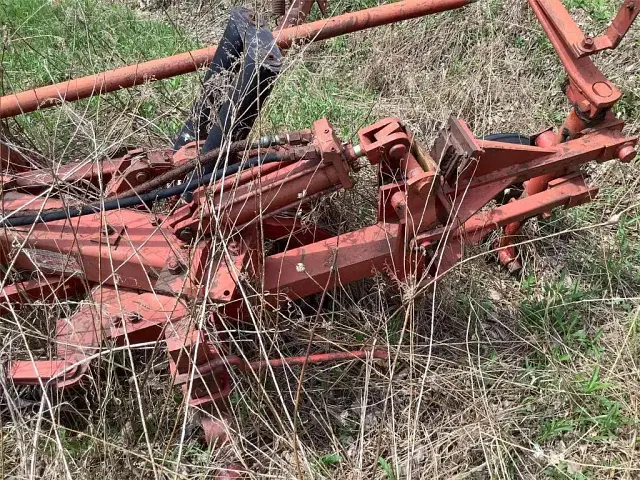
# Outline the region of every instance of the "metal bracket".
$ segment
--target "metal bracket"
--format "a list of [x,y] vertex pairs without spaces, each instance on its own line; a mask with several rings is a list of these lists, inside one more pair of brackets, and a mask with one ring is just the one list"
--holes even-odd
[[446,181],[450,184],[454,183],[459,173],[465,170],[471,162],[477,159],[481,152],[480,148],[466,123],[459,119],[451,116],[445,128],[436,139],[431,151],[431,156],[439,165],[440,171]]
[[604,35],[596,38],[586,37],[575,23],[563,5],[560,0],[529,0],[530,5],[558,55],[570,79],[571,88],[566,91],[573,103],[579,103],[586,99],[590,108],[583,109],[589,118],[593,118],[602,110],[609,108],[621,98],[621,92],[604,75],[587,56],[602,50],[615,48],[624,36],[637,15],[640,8],[640,0],[627,0]]
[[546,14],[553,24],[558,34],[576,58],[580,58],[592,55],[606,49],[615,49],[624,37],[640,11],[640,0],[625,0],[615,17],[603,35],[596,37],[585,36],[559,0],[538,0]]

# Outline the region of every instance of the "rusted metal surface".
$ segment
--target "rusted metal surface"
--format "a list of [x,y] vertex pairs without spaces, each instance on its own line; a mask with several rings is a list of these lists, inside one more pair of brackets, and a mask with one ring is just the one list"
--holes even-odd
[[[515,272],[521,269],[521,264],[518,258],[517,250],[513,245],[516,241],[522,225],[521,222],[516,220],[504,226],[503,234],[495,245],[499,249],[498,254],[499,261],[511,271]],[[550,148],[563,142],[573,137],[585,127],[587,122],[580,118],[574,107],[556,134],[551,131],[544,132],[535,139],[536,146],[544,148]],[[544,174],[523,182],[524,191],[523,196],[526,197],[537,194],[546,190],[550,181],[554,179],[554,174]],[[551,209],[539,213],[549,216]]]
[[192,72],[209,64],[216,50],[215,45],[205,48],[123,67],[55,84],[6,95],[0,98],[0,118],[5,118],[33,111],[58,105],[63,101],[70,102],[103,94],[138,85]]
[[[175,384],[180,386],[193,407],[203,409],[223,407],[231,390],[231,370],[248,371],[270,367],[373,357],[386,358],[386,351],[321,354],[290,358],[249,361],[229,355],[226,342],[212,339],[207,332],[216,331],[218,316],[211,317],[202,331],[191,322],[184,302],[208,300],[218,305],[218,315],[241,322],[249,309],[238,288],[244,278],[258,279],[263,299],[272,305],[326,291],[382,271],[401,281],[411,278],[434,279],[462,259],[465,244],[478,242],[496,228],[505,227],[504,243],[500,245],[500,259],[513,267],[518,257],[511,243],[523,220],[558,207],[569,208],[591,200],[598,189],[586,186],[583,177],[575,172],[582,163],[627,157],[638,139],[623,136],[621,122],[605,117],[600,125],[580,130],[582,124],[572,113],[562,129],[569,129],[569,136],[547,132],[538,136],[536,147],[476,139],[463,121],[452,118],[430,154],[412,145],[414,138],[398,119],[385,119],[359,131],[360,145],[346,145],[336,137],[332,126],[325,118],[314,123],[306,147],[297,133],[289,136],[296,145],[272,147],[283,154],[281,161],[253,168],[199,189],[187,204],[161,219],[148,212],[122,209],[82,216],[71,222],[67,220],[3,229],[0,238],[4,262],[11,258],[14,267],[51,274],[52,284],[45,289],[42,282],[7,285],[3,291],[5,314],[19,302],[18,295],[69,295],[55,285],[88,285],[92,290],[91,301],[59,324],[57,338],[60,345],[56,360],[13,361],[10,375],[16,384],[71,386],[80,382],[103,341],[126,346],[164,339]],[[341,188],[352,188],[351,172],[358,168],[361,155],[379,169],[379,219],[375,224],[335,236],[321,230],[295,234],[300,225],[295,216],[303,200]],[[39,186],[22,187],[19,181],[1,196],[5,213],[61,207],[61,199],[37,197]],[[538,180],[539,189],[505,205],[479,212],[510,183]],[[102,175],[101,166],[112,176],[133,166],[122,159],[115,162],[106,161],[95,170],[80,169],[81,163],[65,167],[89,184]],[[263,237],[283,236],[293,240],[282,251],[266,255],[260,242]],[[214,255],[214,237],[221,228],[228,239],[223,257]],[[11,254],[16,242],[24,246],[19,252]],[[15,172],[14,178],[28,177],[31,173]],[[209,438],[217,430],[206,424]]]
[[174,324],[187,314],[185,306],[177,297],[145,293],[140,294],[126,289],[120,291],[108,286],[95,287],[88,302],[83,302],[75,313],[68,319],[62,319],[58,322],[57,337],[57,355],[60,360],[48,361],[13,361],[11,367],[11,376],[16,383],[37,385],[41,383],[54,385],[59,388],[72,386],[80,382],[89,365],[89,361],[97,353],[102,342],[111,340],[118,345],[130,345],[157,340],[164,334],[165,330],[174,331]]
[[394,260],[400,260],[396,255],[401,255],[401,227],[397,224],[378,224],[345,234],[267,257],[265,261],[265,291],[288,298],[298,298],[310,295],[366,277],[394,266]]
[[[176,232],[188,229],[206,231],[210,228],[212,215],[221,213],[220,225],[239,228],[255,218],[277,213],[284,208],[291,208],[292,204],[340,185],[346,188],[350,188],[349,167],[342,154],[343,146],[333,134],[333,129],[325,119],[315,123],[313,130],[315,139],[312,145],[296,147],[277,154],[281,156],[282,166],[271,173],[259,170],[260,176],[258,180],[248,176],[240,179],[245,181],[226,190],[222,188],[216,192],[212,202],[207,201],[200,203],[200,197],[192,204],[194,208],[180,212],[179,216],[175,216],[172,225]],[[211,204],[221,206],[220,212],[211,210]],[[260,188],[256,189],[255,184],[259,180]]]
[[[249,359],[232,353],[228,327],[245,321],[255,302],[273,306],[330,290],[381,272],[397,280],[429,284],[463,259],[465,246],[480,242],[498,228],[505,228],[497,245],[499,260],[512,270],[520,268],[516,243],[522,222],[557,208],[571,208],[594,199],[598,187],[588,186],[579,168],[590,161],[631,160],[636,154],[637,138],[623,135],[624,123],[611,113],[609,101],[594,101],[583,89],[604,78],[589,59],[573,57],[565,46],[554,44],[575,71],[566,93],[574,106],[557,133],[549,129],[535,136],[535,145],[519,145],[476,138],[463,120],[451,117],[428,154],[398,118],[386,118],[358,131],[358,145],[340,141],[328,119],[319,119],[310,130],[283,134],[283,144],[246,145],[249,150],[274,160],[271,164],[249,163],[252,167],[216,177],[187,195],[171,190],[165,216],[134,208],[93,212],[72,218],[14,227],[5,224],[0,232],[0,258],[4,266],[23,270],[20,282],[4,277],[0,313],[11,316],[34,296],[47,301],[90,293],[77,311],[58,322],[56,359],[12,361],[9,375],[15,384],[67,387],[80,383],[104,341],[124,348],[150,342],[164,342],[173,380],[181,389],[190,406],[219,416],[202,418],[206,439],[221,441],[226,434],[223,413],[233,386],[233,375],[274,368],[369,358],[388,358],[387,349],[361,349],[351,352],[310,353],[298,357]],[[147,188],[152,175],[167,181],[196,166],[197,150],[195,143],[173,154],[132,151],[117,159],[88,164],[72,161],[54,176],[28,168],[28,163],[6,162],[1,200],[4,214],[19,217],[25,212],[64,208],[66,187],[83,182],[97,187],[105,179],[110,194]],[[365,159],[378,171],[378,216],[374,224],[336,235],[301,220],[299,216],[319,198],[354,185],[352,175]],[[524,194],[503,205],[488,206],[506,187],[523,183]],[[426,2],[404,2],[404,13],[385,5],[384,15],[409,15]],[[215,306],[205,322],[193,322],[195,308]],[[361,28],[361,19],[335,28]],[[250,299],[244,294],[247,284],[256,289]],[[51,194],[51,184],[65,186]],[[281,240],[267,247],[264,239]],[[548,27],[558,27],[543,14]]]
[[[65,220],[21,228],[3,229],[0,233],[0,248],[5,252],[10,252],[15,241],[24,247],[13,259],[15,267],[33,271],[39,270],[56,275],[82,275],[87,282],[96,282],[147,291],[166,291],[170,293],[184,292],[184,283],[189,281],[186,274],[168,275],[168,264],[170,257],[186,255],[180,247],[180,241],[162,228],[154,226],[150,215],[133,210],[117,210],[109,212],[79,217],[78,221],[71,223]],[[2,197],[5,210],[60,208],[63,204],[55,198],[43,200],[28,194],[9,192]]]
[[286,242],[288,246],[295,247],[304,245],[331,238],[333,236],[316,224],[303,223],[295,214],[287,216],[279,215],[275,215],[264,219],[261,223],[262,232],[266,239]]
[[[554,136],[548,132],[536,139],[536,145],[548,147],[560,144],[581,135],[584,129],[610,122],[612,118],[611,107],[621,98],[621,93],[588,57],[602,50],[615,48],[621,41],[640,11],[640,0],[625,0],[613,21],[602,36],[594,38],[585,36],[562,4],[560,0],[529,0],[530,5],[557,53],[569,77],[569,83],[566,93],[574,107]],[[521,227],[520,222],[513,222],[505,227],[503,235],[497,244],[500,261],[512,271],[520,268],[515,249],[511,246]],[[557,176],[559,172],[549,172],[527,180],[524,184],[524,195],[534,195],[545,190],[549,182]],[[626,143],[616,147],[611,157],[628,162],[636,156],[636,150]]]
[[622,40],[640,11],[640,0],[624,0],[617,14],[602,36],[595,37],[585,36],[566,10],[560,0],[537,0],[546,14],[552,21],[560,37],[572,52],[575,57],[579,58],[592,55],[606,49],[615,49]]
[[0,169],[3,171],[21,172],[28,171],[37,164],[27,155],[0,139]]
[[171,150],[157,151],[146,151],[140,148],[128,151],[120,157],[107,159],[100,161],[90,161],[74,162],[62,165],[54,172],[48,169],[36,170],[27,170],[14,179],[16,183],[24,191],[38,192],[43,188],[56,184],[61,184],[71,188],[75,187],[85,189],[88,184],[96,188],[102,188],[106,195],[117,195],[122,196],[126,189],[131,193],[138,188],[134,188],[150,179],[163,175],[169,171],[174,171]]
[[[576,56],[576,52],[572,47],[577,43],[582,44],[583,35],[575,25],[566,10],[558,0],[529,0],[530,5],[558,55],[570,79],[570,90],[568,94],[573,103],[578,104],[585,100],[587,101],[588,112],[584,112],[590,117],[595,117],[604,109],[608,109],[621,98],[621,92],[604,75],[595,65],[591,59],[585,56]],[[634,9],[638,9],[635,5],[638,0],[634,0]],[[575,28],[571,29],[571,22]],[[566,36],[569,41],[564,41]]]
[[[497,227],[513,224],[557,206],[571,207],[591,199],[596,190],[586,187],[581,176],[569,174],[585,161],[613,159],[637,140],[622,135],[620,123],[610,122],[586,132],[575,132],[563,143],[550,142],[548,134],[537,137],[541,146],[524,146],[479,140],[472,136],[464,123],[453,118],[430,156],[423,154],[413,156],[412,136],[398,119],[386,119],[360,131],[361,146],[343,145],[326,119],[313,124],[311,145],[285,148],[291,162],[277,162],[201,188],[188,205],[161,221],[147,212],[120,210],[82,216],[72,223],[65,220],[3,230],[0,241],[6,260],[15,241],[25,245],[14,259],[14,265],[27,270],[38,270],[63,278],[77,278],[93,288],[92,301],[59,324],[57,360],[45,361],[15,361],[10,372],[14,383],[71,386],[81,381],[91,360],[104,340],[127,346],[165,339],[175,384],[180,386],[193,407],[207,409],[224,404],[231,390],[231,369],[240,371],[360,358],[370,354],[362,351],[249,362],[227,354],[226,344],[214,341],[190,321],[182,299],[198,301],[206,297],[220,305],[219,311],[241,322],[247,308],[238,289],[242,276],[259,277],[264,299],[275,305],[282,299],[301,298],[385,271],[400,280],[416,275],[430,278],[453,266],[462,256],[465,242],[477,242]],[[305,237],[281,252],[265,256],[260,245],[260,224],[250,220],[295,209],[303,197],[352,186],[350,172],[358,166],[355,158],[364,154],[390,182],[380,186],[379,223],[333,237],[325,233]],[[543,176],[564,177],[546,182],[549,188],[489,211],[476,213],[509,183]],[[197,231],[187,242],[198,241],[190,258],[185,255],[183,232],[193,212],[216,204],[220,210],[207,210],[225,221],[210,225],[210,231]],[[4,210],[56,208],[62,203],[57,198],[41,199],[16,187],[2,196]],[[231,237],[222,260],[213,257],[210,237],[222,223]],[[202,281],[213,266],[214,278],[207,288]],[[9,285],[3,294],[11,301],[18,294]],[[91,171],[79,170],[80,178],[91,183]],[[449,166],[437,173],[432,161]],[[293,237],[297,222],[292,221],[287,228]],[[202,209],[195,217],[199,223],[207,211]],[[215,316],[208,323],[208,331],[217,324]],[[105,170],[114,171],[113,163],[105,162]],[[385,350],[370,355],[385,359]],[[216,429],[207,425],[209,438]],[[457,182],[449,177],[457,171]],[[26,290],[37,293],[38,286]]]
[[8,285],[3,288],[0,298],[0,313],[4,314],[8,314],[12,311],[30,303],[35,300],[42,301],[46,303],[53,303],[59,300],[67,301],[84,290],[84,286],[80,275],[74,276],[44,275],[34,278],[15,282]]
[[276,31],[278,47],[285,49],[296,43],[325,40],[341,35],[379,26],[463,7],[474,2],[467,0],[405,0],[341,15]]
[[[70,102],[179,75],[193,72],[208,65],[211,61],[216,51],[215,45],[196,50],[115,69],[60,83],[6,95],[0,98],[0,118],[10,117],[57,105],[64,101]],[[279,47],[285,49],[297,42],[319,41],[341,35],[400,21],[462,7],[474,0],[403,0],[390,4],[371,8],[309,23],[304,25],[278,29],[274,32]]]
[[[218,160],[223,159],[222,163],[225,163],[229,157],[233,158],[235,154],[246,151],[251,146],[251,142],[247,140],[240,140],[231,143],[224,148],[218,148],[205,153],[201,154],[195,142],[190,143],[181,148],[173,157],[173,159],[169,156],[173,167],[164,172],[156,165],[157,162],[147,162],[151,168],[148,177],[142,182],[126,182],[130,185],[135,185],[135,187],[122,192],[118,192],[117,198],[124,198],[148,192],[176,180],[180,180],[193,170],[204,167],[211,164],[215,164]],[[310,131],[300,133],[306,137],[310,135]],[[283,161],[286,161],[286,156],[283,152]],[[259,150],[252,152],[257,155]],[[136,180],[140,179],[136,176]]]
[[[313,354],[306,356],[289,357],[267,360],[248,361],[238,356],[228,356],[217,358],[204,365],[200,366],[198,371],[200,375],[206,375],[218,371],[226,371],[229,367],[233,367],[242,372],[256,372],[270,367],[275,368],[281,368],[295,366],[357,360],[366,358],[385,359],[389,358],[389,354],[387,350],[377,349],[375,350],[366,350]],[[188,380],[187,376],[176,376],[176,383],[186,383]]]

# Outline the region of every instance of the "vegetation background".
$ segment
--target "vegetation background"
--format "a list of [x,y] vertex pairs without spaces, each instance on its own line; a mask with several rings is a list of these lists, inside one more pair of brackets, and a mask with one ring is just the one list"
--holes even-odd
[[[527,223],[524,234],[522,274],[513,277],[496,264],[487,244],[475,250],[424,299],[412,299],[411,289],[379,277],[341,288],[331,308],[324,307],[317,327],[303,307],[292,305],[275,328],[253,332],[275,345],[282,356],[304,352],[312,327],[319,346],[387,345],[401,360],[397,369],[370,362],[314,367],[305,372],[299,409],[292,408],[299,372],[296,368],[260,382],[240,378],[232,396],[234,437],[228,444],[207,449],[198,442],[195,427],[185,436],[176,431],[184,420],[180,394],[170,388],[164,360],[150,362],[147,350],[136,351],[134,364],[119,351],[104,357],[86,391],[69,392],[54,405],[45,405],[35,391],[15,388],[0,374],[0,478],[212,478],[221,466],[237,462],[250,478],[605,479],[640,478],[640,456],[638,450],[640,324],[640,161],[628,164],[608,163],[585,168],[601,189],[597,202]],[[561,90],[565,73],[525,0],[483,0],[466,8],[329,40],[291,52],[260,126],[270,132],[309,127],[316,118],[328,117],[347,139],[361,126],[387,116],[398,116],[427,144],[450,113],[464,118],[477,135],[499,132],[532,133],[560,123],[570,108]],[[232,5],[241,4],[268,13],[266,3],[195,0],[169,2],[100,0],[0,0],[0,93],[8,93],[217,43]],[[201,72],[2,121],[2,134],[54,165],[78,158],[98,159],[130,144],[162,149],[170,144],[199,89]],[[627,121],[627,134],[640,133],[640,30],[636,24],[616,51],[599,54],[597,64],[625,94],[614,110]],[[1,358],[23,355],[27,347],[37,356],[48,353],[47,339],[61,307],[44,307],[48,315],[0,320]],[[322,206],[337,230],[367,222],[376,204],[366,170],[356,191],[335,194]],[[585,32],[601,33],[619,6],[618,0],[563,0]],[[330,0],[331,15],[373,6],[376,0]],[[131,378],[145,379],[137,390]]]

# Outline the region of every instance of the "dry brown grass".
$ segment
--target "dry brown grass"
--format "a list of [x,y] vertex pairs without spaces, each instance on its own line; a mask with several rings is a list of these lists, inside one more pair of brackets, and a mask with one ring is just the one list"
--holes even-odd
[[[0,477],[13,478],[211,478],[219,467],[235,461],[248,478],[596,479],[640,477],[636,432],[638,420],[638,318],[640,310],[639,164],[589,166],[593,181],[602,187],[599,199],[593,204],[557,214],[550,222],[529,221],[523,239],[524,273],[513,277],[497,266],[487,245],[470,250],[465,260],[421,298],[412,298],[413,288],[381,276],[328,291],[326,296],[286,305],[277,312],[261,311],[254,323],[232,330],[235,346],[255,356],[304,354],[312,332],[317,351],[372,345],[388,346],[395,359],[392,363],[371,361],[305,368],[298,404],[299,368],[255,378],[239,377],[232,393],[231,442],[206,450],[197,441],[196,416],[170,386],[165,360],[149,347],[133,350],[106,348],[85,391],[47,392],[12,387],[2,376]],[[525,2],[490,0],[457,11],[369,31],[308,47],[287,57],[287,67],[266,117],[266,131],[303,127],[325,114],[348,136],[364,122],[388,116],[401,116],[423,142],[431,142],[439,124],[452,114],[465,118],[476,135],[508,130],[529,133],[558,124],[568,107],[560,89],[564,72]],[[70,106],[59,114],[78,126],[74,140],[93,162],[112,147],[139,141],[157,146],[162,137],[151,121],[141,122],[128,103],[110,126],[101,115],[86,117]],[[601,54],[598,63],[625,94],[621,107],[631,134],[640,130],[640,35],[637,25],[616,52]],[[26,343],[35,357],[51,353],[46,338],[59,312],[40,309],[1,320],[2,357],[24,355]],[[177,2],[164,10],[153,5],[142,13],[174,24],[212,43],[220,34],[230,2]],[[318,208],[320,220],[339,230],[367,221],[374,203],[370,174],[365,170],[356,191],[335,194]],[[195,81],[178,98],[163,103],[163,114],[180,119]],[[56,142],[43,140],[39,149],[52,160],[69,160]],[[584,10],[572,10],[586,28],[597,28],[586,1]],[[144,86],[128,98],[135,105],[138,95],[158,95]],[[333,1],[336,11],[356,2]],[[204,309],[193,313],[198,321],[205,315]]]

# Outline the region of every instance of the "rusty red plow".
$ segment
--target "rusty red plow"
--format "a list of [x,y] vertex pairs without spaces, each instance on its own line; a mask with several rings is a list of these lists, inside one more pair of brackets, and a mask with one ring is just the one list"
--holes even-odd
[[[621,95],[588,56],[617,45],[640,9],[640,0],[627,0],[604,37],[585,38],[558,0],[530,0],[530,4],[568,72],[571,111],[557,132],[550,128],[513,144],[499,137],[476,138],[462,119],[450,118],[429,150],[397,118],[387,118],[360,129],[354,143],[339,138],[329,119],[319,119],[307,130],[279,133],[250,141],[251,127],[279,72],[283,50],[299,40],[314,40],[466,5],[462,0],[405,1],[312,23],[278,28],[274,33],[259,25],[250,11],[236,10],[220,47],[142,66],[123,83],[121,69],[56,86],[8,95],[0,99],[0,113],[5,117],[141,83],[149,72],[157,80],[211,63],[210,75],[229,69],[235,74],[227,101],[214,113],[196,101],[197,113],[185,124],[173,149],[159,151],[129,150],[125,155],[96,163],[68,163],[54,172],[32,169],[26,155],[3,147],[1,258],[3,269],[2,310],[7,317],[34,300],[57,301],[73,298],[89,298],[73,314],[58,321],[55,359],[12,359],[8,373],[15,384],[65,388],[80,384],[102,345],[129,346],[161,341],[167,351],[172,377],[192,406],[222,415],[232,387],[231,373],[254,372],[267,368],[388,356],[385,348],[315,353],[300,357],[252,360],[229,353],[228,326],[251,320],[255,305],[277,308],[282,302],[303,298],[380,273],[424,287],[461,261],[466,246],[480,242],[496,230],[503,230],[495,246],[501,262],[512,271],[520,267],[514,240],[523,221],[558,208],[571,208],[592,200],[599,189],[588,184],[580,167],[588,162],[629,161],[635,157],[637,139],[623,134],[624,123],[610,111]],[[354,173],[368,164],[376,170],[378,207],[375,223],[337,236],[300,217],[319,197],[354,186]],[[71,202],[66,192],[79,184],[92,186],[97,195],[94,203]],[[522,185],[523,194],[499,205],[491,202],[511,185]],[[221,434],[221,426],[209,416],[202,419],[209,440]]]

